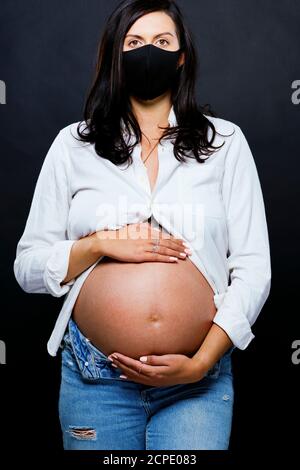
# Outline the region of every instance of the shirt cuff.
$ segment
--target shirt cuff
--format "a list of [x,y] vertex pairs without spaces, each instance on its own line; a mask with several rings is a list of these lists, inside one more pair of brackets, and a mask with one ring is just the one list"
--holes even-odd
[[66,276],[68,270],[70,253],[73,243],[77,240],[63,240],[55,243],[52,248],[52,252],[46,263],[43,279],[46,287],[50,294],[56,297],[60,297],[68,293],[75,281],[75,279],[70,280],[67,284],[61,285],[60,284]]
[[236,348],[243,350],[247,348],[250,343],[255,337],[252,331],[250,324],[248,320],[244,315],[239,314],[231,314],[227,308],[222,308],[222,301],[226,293],[220,294],[215,294],[214,298],[215,304],[217,308],[219,307],[213,320],[213,322],[222,328],[227,334]]

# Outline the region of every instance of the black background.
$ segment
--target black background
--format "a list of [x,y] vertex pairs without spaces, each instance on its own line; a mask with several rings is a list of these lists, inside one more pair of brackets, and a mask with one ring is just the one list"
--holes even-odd
[[[233,361],[235,380],[235,410],[230,449],[241,464],[252,458],[277,461],[279,455],[288,459],[297,448],[299,413],[299,367],[291,363],[292,342],[300,338],[298,305],[299,279],[299,182],[300,106],[292,103],[292,82],[300,78],[300,2],[295,0],[275,1],[238,0],[197,1],[178,1],[194,34],[200,58],[200,74],[196,91],[200,104],[210,103],[219,116],[237,123],[244,131],[253,153],[262,185],[268,222],[272,261],[272,291],[253,329],[256,336],[245,351],[235,350]],[[53,358],[47,354],[46,346],[63,300],[46,295],[28,295],[18,287],[13,272],[16,245],[24,229],[37,177],[49,146],[60,129],[82,118],[84,100],[92,77],[98,41],[104,24],[112,9],[118,2],[94,0],[2,1],[0,9],[0,78],[7,86],[6,104],[0,106],[1,196],[2,244],[0,339],[7,343],[7,365],[0,365],[2,446],[12,451],[12,458],[25,459],[20,449],[25,448],[31,459],[41,451],[46,459],[62,447],[57,405],[60,375],[60,357]]]

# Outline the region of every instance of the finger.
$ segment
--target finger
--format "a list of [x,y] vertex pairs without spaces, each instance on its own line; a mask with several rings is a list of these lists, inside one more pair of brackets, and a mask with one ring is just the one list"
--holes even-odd
[[162,374],[167,372],[168,368],[167,366],[157,365],[153,366],[153,365],[144,364],[143,362],[137,361],[138,365],[137,367],[135,366],[129,366],[120,360],[114,359],[114,363],[120,368],[121,368],[125,375],[129,374],[135,376],[139,376],[143,375],[148,377],[152,377],[156,374]]
[[124,355],[120,353],[113,353],[108,357],[111,357],[112,358],[114,363],[118,363],[132,369],[133,370],[139,370],[141,363],[140,361],[132,358],[128,356]]
[[153,239],[152,238],[151,243],[152,245],[159,244],[159,246],[163,246],[169,248],[176,249],[174,250],[179,250],[180,248],[181,252],[185,247],[182,242],[175,242],[172,240],[160,237],[157,237]]
[[182,259],[184,259],[187,257],[187,253],[184,252],[183,249],[179,250],[175,250],[164,246],[163,245],[159,245],[157,250],[155,251],[153,250],[154,244],[150,244],[147,248],[146,251],[150,252],[155,254],[155,253],[166,256],[179,257]]
[[[184,259],[188,256],[192,254],[192,250],[185,245],[179,244],[177,244],[169,240],[164,240],[159,243],[159,246],[164,248],[167,250],[171,250],[171,252],[169,251],[158,250],[162,253],[160,254],[166,254],[174,256],[179,256]],[[173,252],[173,255],[170,253]]]
[[182,245],[184,242],[184,240],[173,238],[168,232],[162,231],[155,227],[151,229],[151,237],[152,239],[156,239],[159,238],[161,242],[162,241],[165,240],[169,242],[171,242],[175,245]]
[[118,361],[114,359],[113,363],[112,361],[112,365],[114,368],[118,368],[121,372],[119,373],[124,375],[129,379],[135,377],[137,377],[141,374],[137,374],[134,370],[129,367],[126,366],[119,361]]
[[187,248],[186,243],[185,241],[181,239],[177,239],[173,237],[160,231],[153,231],[155,230],[154,228],[151,234],[151,239],[153,240],[153,244],[155,244],[157,239],[159,239],[159,244],[173,249],[183,251],[185,247],[186,248]]
[[157,385],[151,379],[146,377],[147,376],[143,376],[135,374],[136,375],[129,375],[128,374],[127,379],[122,378],[122,380],[130,380],[136,383],[153,386]]
[[175,249],[167,247],[163,245],[160,245],[158,251],[159,254],[178,257],[185,259],[188,255],[187,253],[183,251],[183,248],[179,248]]
[[156,262],[169,262],[171,263],[178,262],[178,257],[163,255],[162,255],[158,253],[149,251],[145,251],[143,257],[143,261]]
[[169,354],[166,354],[162,355],[152,355],[142,356],[139,358],[139,362],[141,362],[146,365],[159,366],[170,366],[170,361],[171,359]]
[[187,243],[183,241],[175,242],[177,241],[171,240],[165,240],[163,244],[168,247],[175,249],[179,249],[181,250],[188,249],[189,247]]
[[[123,372],[121,373],[125,375],[129,378],[133,378],[137,379],[143,377],[141,376],[146,377],[146,375],[144,375],[141,373],[143,368],[143,364],[140,363],[140,364],[137,370],[132,368],[132,367],[127,366],[120,361],[115,359],[113,363]],[[141,372],[138,371],[141,370]]]

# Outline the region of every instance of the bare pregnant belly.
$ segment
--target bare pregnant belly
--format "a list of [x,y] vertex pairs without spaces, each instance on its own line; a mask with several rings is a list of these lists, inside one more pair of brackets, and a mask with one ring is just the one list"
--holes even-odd
[[116,352],[135,358],[150,354],[185,354],[191,357],[199,348],[212,324],[216,309],[213,299],[214,292],[202,274],[189,259],[181,260],[173,263],[155,262],[133,263],[122,262],[105,256],[88,276],[83,285],[74,306],[72,315],[81,331],[92,343],[106,355]]

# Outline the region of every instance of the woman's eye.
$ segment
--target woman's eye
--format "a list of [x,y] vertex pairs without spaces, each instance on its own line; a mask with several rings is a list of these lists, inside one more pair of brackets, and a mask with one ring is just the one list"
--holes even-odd
[[[158,42],[160,46],[170,45],[169,44],[169,42],[165,39],[159,39]],[[129,48],[130,47],[136,47],[138,45],[139,41],[137,40],[133,40],[128,43]]]
[[133,45],[134,48],[137,42],[138,44],[138,41],[137,40],[133,40],[129,42],[128,45],[129,46],[131,47],[132,44],[135,43],[135,45]]
[[[161,44],[160,45],[167,45],[170,43],[165,39],[159,39],[159,41],[157,41]],[[161,41],[165,43],[163,44],[161,42]]]

